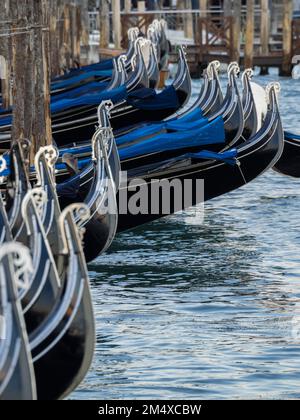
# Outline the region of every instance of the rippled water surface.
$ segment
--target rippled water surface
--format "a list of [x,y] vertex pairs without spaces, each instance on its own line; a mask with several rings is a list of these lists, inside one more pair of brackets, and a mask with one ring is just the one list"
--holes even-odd
[[[271,171],[247,186],[206,204],[204,224],[197,222],[195,209],[166,218],[117,237],[109,252],[90,266],[90,272],[97,324],[97,344],[93,367],[83,384],[71,397],[78,399],[169,398],[203,399],[228,398],[300,398],[300,181],[284,177]],[[300,132],[300,81],[282,79],[281,107],[285,128]],[[273,75],[257,79],[263,84],[277,77]],[[194,82],[194,87],[199,89],[199,82]]]

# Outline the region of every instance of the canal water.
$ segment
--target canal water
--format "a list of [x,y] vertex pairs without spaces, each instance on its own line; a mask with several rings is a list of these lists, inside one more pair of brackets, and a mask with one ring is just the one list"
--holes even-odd
[[[109,251],[89,267],[97,322],[97,341],[94,362],[89,374],[72,398],[77,399],[155,399],[278,398],[300,398],[300,181],[270,171],[247,186],[205,204],[205,216],[203,224],[195,216],[195,209],[166,218],[117,237]],[[300,133],[300,80],[282,79],[281,108],[285,128]],[[270,76],[255,78],[263,85],[278,78],[275,73]],[[194,81],[194,89],[199,89],[200,82]]]

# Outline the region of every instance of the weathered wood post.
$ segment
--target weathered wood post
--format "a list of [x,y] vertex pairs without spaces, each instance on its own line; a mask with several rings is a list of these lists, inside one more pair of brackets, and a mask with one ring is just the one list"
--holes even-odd
[[[10,5],[12,25],[11,24],[12,46],[12,65],[13,85],[12,94],[13,108],[12,133],[12,139],[15,140],[22,138],[28,137],[28,132],[25,134],[25,120],[28,129],[28,124],[31,125],[29,121],[26,121],[25,114],[26,110],[25,101],[25,83],[26,75],[24,70],[27,66],[28,54],[28,47],[29,43],[28,38],[29,33],[25,33],[21,35],[21,31],[17,28],[24,28],[28,26],[28,8],[26,2],[20,2],[17,0],[11,0]],[[26,94],[32,98],[33,88],[32,84],[27,90]]]
[[88,11],[89,1],[87,0],[80,0],[79,3],[81,3],[81,41],[82,47],[87,48],[89,47],[89,35],[90,31],[89,26],[89,9]]
[[[143,0],[138,0],[137,4],[138,6],[138,12],[142,14],[143,13],[145,12],[146,6],[146,2]],[[145,34],[146,34],[146,28],[147,27],[143,26],[139,29]]]
[[63,20],[63,47],[64,65],[67,69],[71,67],[71,20],[70,5],[66,4],[64,5]]
[[[269,4],[269,0],[261,0],[261,14],[260,27],[261,49],[261,54],[266,57],[269,53],[269,48],[270,26],[270,21]],[[262,65],[261,70],[261,74],[264,75],[268,74],[268,67]]]
[[100,36],[100,48],[108,48],[109,44],[110,23],[109,16],[109,4],[108,0],[102,0],[100,1],[99,14]]
[[112,0],[113,23],[114,43],[116,49],[120,49],[121,47],[121,18],[120,1],[118,0]]
[[[234,48],[233,41],[232,25],[230,22],[230,25],[226,31],[226,46],[229,53],[229,57],[230,61],[233,61],[233,52]],[[223,4],[224,12],[224,17],[226,21],[225,23],[224,21],[224,25],[227,25],[233,14],[232,7],[232,0],[224,0]]]
[[290,76],[292,67],[292,24],[293,0],[283,0],[283,57],[282,66],[280,74],[283,76]]
[[129,13],[131,12],[132,2],[131,0],[125,0],[124,7],[124,9],[125,13]]
[[31,149],[31,161],[33,161],[35,155],[41,146],[44,146],[52,143],[52,129],[51,122],[50,99],[50,53],[49,49],[50,45],[49,28],[49,4],[48,0],[29,0],[34,3],[33,9],[34,35],[34,83],[34,99],[33,103],[34,109],[32,125],[32,135],[33,145]]
[[241,38],[241,0],[233,0],[232,2],[232,6],[234,11],[233,22],[233,60],[237,62],[240,62],[240,58]]
[[71,4],[70,7],[70,17],[71,39],[71,48],[72,66],[79,66],[80,64],[80,52],[81,30],[81,8],[75,5],[76,4]]
[[[191,13],[192,14],[187,14],[185,18],[185,36],[188,38],[194,38],[193,21],[193,14]],[[187,10],[191,10],[192,8],[192,4],[191,0],[186,0],[186,2],[185,6]]]
[[253,66],[254,41],[254,0],[247,0],[247,13],[246,24],[245,45],[245,60],[244,64],[245,68],[252,68]]
[[[49,61],[50,57],[49,48],[49,3],[45,0],[27,0],[27,2],[21,2],[17,0],[11,0],[12,16],[13,23],[12,27],[13,37],[13,46],[12,50],[13,62],[13,115],[12,138],[15,140],[22,138],[27,138],[32,141],[31,154],[31,162],[33,162],[34,155],[40,147],[51,143],[52,139],[50,105],[50,65]],[[18,28],[26,28],[26,34],[21,35],[22,30]]]
[[205,17],[207,16],[208,4],[208,0],[200,0],[200,5],[201,17]]
[[10,22],[9,24],[10,15],[9,0],[4,0],[4,1],[0,9],[0,25],[1,33],[3,34],[0,38],[0,78],[2,97],[2,106],[5,110],[11,106],[11,90],[10,86],[11,60],[11,36],[5,36],[5,33],[8,33],[10,28]]

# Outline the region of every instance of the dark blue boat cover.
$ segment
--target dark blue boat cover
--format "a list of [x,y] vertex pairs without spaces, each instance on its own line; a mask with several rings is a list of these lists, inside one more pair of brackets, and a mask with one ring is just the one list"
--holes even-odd
[[[132,105],[137,108],[143,110],[151,110],[172,109],[177,110],[180,105],[176,91],[173,86],[168,86],[170,87],[165,88],[162,92],[158,93],[153,89],[146,88],[142,89],[132,92],[128,93],[128,97],[127,100],[128,104]],[[159,121],[159,115],[158,118]]]
[[97,71],[90,71],[82,73],[83,74],[75,75],[74,77],[70,77],[64,80],[60,80],[52,82],[51,87],[53,89],[62,89],[70,87],[74,84],[76,84],[84,81],[85,80],[92,78],[108,78],[112,76],[112,71],[110,70],[99,70]]
[[106,82],[102,81],[104,82],[89,82],[88,84],[75,88],[68,92],[61,93],[53,95],[51,98],[51,102],[53,103],[63,99],[70,99],[75,98],[81,95],[84,95],[93,93],[94,91],[101,92],[106,89],[109,83],[110,82]]
[[227,151],[219,153],[214,152],[205,150],[202,151],[197,153],[190,153],[185,156],[195,159],[213,160],[217,160],[222,161],[231,165],[236,165],[237,161],[236,162],[237,154],[237,149],[234,148]]
[[290,132],[285,131],[284,134],[284,138],[288,140],[289,139],[291,139],[300,140],[300,135],[294,134]]
[[165,133],[157,135],[149,139],[142,140],[136,143],[127,145],[126,147],[119,149],[120,160],[127,159],[148,154],[187,148],[194,147],[199,147],[212,144],[221,144],[225,142],[225,137],[224,124],[222,118],[220,117],[198,129],[186,131],[180,131],[176,133]]

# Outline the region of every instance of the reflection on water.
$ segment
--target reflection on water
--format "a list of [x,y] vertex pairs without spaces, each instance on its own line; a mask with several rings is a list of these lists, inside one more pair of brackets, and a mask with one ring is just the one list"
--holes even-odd
[[[300,398],[300,377],[299,366],[300,338],[300,181],[281,176],[271,171],[248,186],[206,204],[204,224],[197,224],[194,209],[158,221],[132,232],[119,235],[108,253],[90,266],[97,322],[97,343],[94,365],[85,381],[72,397],[94,399],[105,398]],[[299,116],[296,111],[300,90],[300,82],[283,79],[282,110],[286,129],[300,128]],[[265,84],[275,76],[260,79]]]

